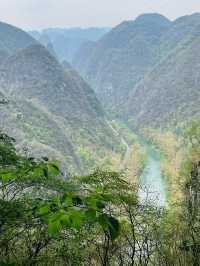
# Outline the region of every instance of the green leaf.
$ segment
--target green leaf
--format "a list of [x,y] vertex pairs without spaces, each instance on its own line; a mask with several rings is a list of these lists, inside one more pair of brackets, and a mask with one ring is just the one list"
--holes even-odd
[[109,232],[111,239],[114,240],[119,236],[120,230],[120,225],[118,220],[113,217],[106,214],[103,214],[99,216],[99,222],[102,227],[105,231]]
[[85,218],[91,222],[97,221],[96,220],[96,210],[92,209],[89,209],[85,211]]
[[68,206],[72,206],[73,204],[73,194],[71,193],[65,193],[64,197],[63,195],[63,200],[67,205]]
[[71,227],[71,223],[69,215],[65,214],[61,216],[60,220],[62,227]]
[[91,196],[87,198],[86,201],[88,206],[95,209],[97,205],[97,198],[93,196]]
[[6,172],[0,173],[0,179],[5,182],[12,181],[10,180],[15,180],[16,178],[16,173],[14,173],[10,171],[8,172]]
[[71,212],[69,217],[71,222],[71,226],[76,229],[79,229],[81,226],[83,221],[83,217],[81,211],[78,211],[75,210],[71,211]]
[[45,206],[40,207],[38,212],[39,212],[40,215],[44,215],[48,214],[50,210],[49,205],[43,205]]
[[54,236],[58,234],[62,228],[61,224],[60,219],[56,219],[58,220],[52,220],[54,221],[51,220],[49,221],[48,228],[49,233]]
[[57,161],[53,161],[48,164],[48,169],[49,175],[54,176],[58,176],[60,172],[59,165]]
[[120,224],[118,220],[113,217],[110,216],[108,219],[109,221],[109,229],[112,240],[114,240],[119,236],[120,232]]

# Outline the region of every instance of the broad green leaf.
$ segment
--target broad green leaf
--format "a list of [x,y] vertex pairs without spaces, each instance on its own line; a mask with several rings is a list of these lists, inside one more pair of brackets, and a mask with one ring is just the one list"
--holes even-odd
[[91,222],[95,222],[96,220],[96,214],[97,216],[96,210],[93,209],[89,209],[85,211],[85,218]]
[[65,193],[65,195],[63,197],[64,202],[68,205],[66,206],[72,206],[73,204],[73,194],[71,193]]
[[14,173],[10,171],[8,172],[6,172],[0,173],[0,179],[5,182],[12,181],[10,180],[15,180],[16,178],[16,173]]
[[70,218],[68,214],[63,214],[60,219],[60,220],[62,227],[70,227],[71,225],[71,223]]
[[75,210],[71,211],[69,218],[70,218],[71,224],[73,228],[78,229],[80,228],[83,221],[83,217],[81,211],[78,211]]
[[45,205],[39,208],[39,214],[41,215],[45,215],[49,213],[50,209],[49,210],[49,205]]
[[49,221],[48,228],[49,233],[54,236],[55,235],[59,233],[62,228],[61,223],[59,219],[55,220],[52,221],[52,220]]

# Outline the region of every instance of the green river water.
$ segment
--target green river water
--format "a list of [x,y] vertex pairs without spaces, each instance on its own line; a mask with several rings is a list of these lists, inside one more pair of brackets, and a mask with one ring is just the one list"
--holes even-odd
[[159,154],[154,148],[147,144],[144,144],[144,147],[147,153],[148,157],[147,161],[146,166],[140,178],[140,184],[141,188],[139,193],[140,201],[144,202],[148,201],[156,205],[163,207],[167,204],[167,188],[165,180],[162,174],[161,167],[161,161]]

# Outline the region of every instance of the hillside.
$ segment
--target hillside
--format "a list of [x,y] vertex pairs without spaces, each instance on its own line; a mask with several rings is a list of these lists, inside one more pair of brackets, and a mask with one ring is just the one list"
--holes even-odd
[[199,35],[200,31],[200,13],[195,13],[195,14],[184,16],[177,19],[171,23],[171,25],[168,31],[163,34],[161,38],[160,51],[160,56],[165,55],[170,52],[180,43],[186,41],[191,38]]
[[74,171],[82,173],[100,164],[104,163],[108,155],[120,153],[120,139],[116,137],[108,124],[101,106],[93,91],[77,73],[68,66],[65,70],[51,54],[42,45],[36,44],[20,50],[14,54],[4,58],[0,65],[0,92],[2,96],[9,103],[0,106],[1,110],[0,115],[1,129],[5,131],[10,135],[16,138],[19,148],[27,147],[27,142],[30,143],[28,150],[37,155],[47,154],[51,158],[58,158],[65,162],[69,171]]
[[20,29],[5,23],[1,22],[0,23],[0,61],[1,59],[1,53],[13,54],[14,53],[33,44],[34,44],[38,43],[29,35]]
[[199,54],[200,44],[200,27],[200,14],[194,14],[194,15],[181,18],[175,21],[169,31],[162,38],[162,49],[165,48],[161,53],[166,55],[138,85],[133,90],[130,94],[127,102],[126,109],[129,119],[133,121],[138,125],[142,126],[167,126],[181,121],[190,120],[194,117],[199,116],[200,112],[200,71],[199,66],[200,58]]
[[89,47],[84,47],[80,50],[74,63],[75,66],[82,74],[92,86],[105,106],[115,110],[119,108],[125,101],[129,92],[137,82],[141,80],[147,71],[157,62],[157,50],[162,34],[168,30],[171,24],[171,22],[166,18],[157,14],[147,14],[139,17],[134,21],[126,21],[114,28],[108,33],[98,42],[90,48],[90,54],[87,52]]
[[42,44],[45,45],[48,43],[51,43],[53,48],[56,53],[58,58],[61,62],[65,60],[71,63],[73,60],[75,55],[79,49],[85,42],[90,41],[97,41],[106,33],[111,29],[107,28],[71,28],[67,29],[57,28],[48,28],[50,29],[45,29],[39,32],[37,31],[31,31],[29,32],[31,36],[32,36]]
[[102,103],[112,115],[119,116],[127,122],[142,127],[166,126],[198,116],[200,112],[199,105],[199,63],[200,59],[198,53],[199,48],[200,24],[200,14],[195,14],[186,16],[179,18],[172,22],[168,21],[165,17],[157,14],[148,14],[140,16],[134,21],[123,22],[106,35],[97,43],[88,43],[83,46],[77,55],[77,60],[74,62],[76,67],[93,87]]

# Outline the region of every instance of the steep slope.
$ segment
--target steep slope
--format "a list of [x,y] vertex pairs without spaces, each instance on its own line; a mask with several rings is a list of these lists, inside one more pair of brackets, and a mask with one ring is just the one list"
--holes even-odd
[[71,28],[67,29],[55,28],[49,28],[51,29],[46,29],[40,32],[35,31],[31,31],[30,34],[37,40],[42,44],[45,44],[47,38],[51,42],[56,53],[60,61],[66,60],[67,61],[71,63],[72,63],[74,56],[77,52],[82,44],[88,41],[96,41],[102,37],[103,35],[109,31],[109,28],[88,28],[84,29],[80,28]]
[[79,52],[75,64],[76,66],[93,87],[97,93],[98,97],[107,108],[113,110],[114,115],[119,114],[121,118],[131,121],[138,126],[164,126],[191,118],[200,114],[199,101],[199,77],[200,73],[199,64],[200,60],[199,56],[200,14],[196,13],[191,15],[182,17],[172,22],[160,15],[156,14],[148,14],[140,16],[134,21],[124,22],[115,28],[105,36],[98,42],[85,44]]
[[168,31],[163,34],[161,38],[160,51],[160,56],[166,55],[167,54],[177,46],[177,44],[189,40],[193,37],[198,36],[200,33],[200,13],[195,13],[195,14],[184,16],[177,19],[171,24],[171,26]]
[[47,48],[47,49],[53,56],[57,58],[57,55],[55,51],[52,43],[50,39],[47,35],[41,35],[41,36],[39,35],[38,39],[39,43],[40,43]]
[[[130,89],[132,89],[135,84],[142,79],[145,74],[157,61],[157,50],[162,34],[169,29],[171,22],[166,18],[157,14],[147,14],[139,17],[134,21],[127,21],[120,24],[103,37],[92,49],[88,57],[80,56],[81,52],[80,50],[74,64],[76,67],[89,82],[92,86],[103,103],[108,107],[117,109],[125,102]],[[81,54],[85,54],[85,48]]]
[[[14,94],[28,98],[36,97],[39,99],[55,112],[59,115],[66,115],[68,111],[78,117],[82,112],[84,108],[90,108],[88,104],[91,99],[95,101],[94,93],[84,83],[79,86],[71,81],[74,77],[63,71],[62,67],[59,64],[46,50],[43,46],[38,45],[34,45],[6,59],[0,69],[1,73],[0,79],[1,83],[1,88],[9,94]],[[71,101],[71,99],[75,100],[70,105],[65,101]],[[78,116],[75,112],[79,112]],[[96,100],[95,104],[98,105]],[[86,102],[86,107],[84,105]]]
[[[36,154],[47,154],[51,157],[65,159],[69,171],[74,170],[82,173],[92,167],[103,161],[107,154],[112,153],[115,145],[120,146],[120,140],[115,136],[107,123],[102,108],[91,89],[78,74],[69,67],[65,70],[51,54],[42,45],[31,45],[28,48],[21,50],[15,54],[6,58],[0,66],[0,91],[9,101],[6,106],[1,105],[0,119],[2,128],[16,138],[21,147],[31,141],[32,151]],[[85,157],[93,154],[92,159],[87,161]]]
[[[84,72],[83,68],[85,69],[89,69],[90,61],[90,57],[95,51],[95,47],[96,49],[97,42],[93,41],[87,41],[82,44],[79,49],[76,53],[74,59],[72,63],[77,70]],[[86,76],[85,78],[87,78]]]
[[34,44],[38,43],[29,35],[20,29],[5,23],[1,22],[0,23],[0,51],[3,51],[8,54],[13,54],[19,50],[27,47],[33,44]]
[[[137,125],[144,127],[167,126],[182,121],[189,120],[194,117],[200,115],[200,69],[199,65],[200,61],[200,57],[199,53],[200,47],[200,27],[200,14],[195,14],[195,15],[184,17],[174,22],[174,24],[168,33],[162,38],[168,43],[161,42],[166,47],[172,46],[170,50],[166,49],[165,51],[167,55],[161,61],[133,90],[130,94],[126,109],[129,120],[130,120]],[[170,39],[167,37],[171,35]]]
[[6,51],[2,50],[0,50],[0,64],[8,57],[8,53]]

